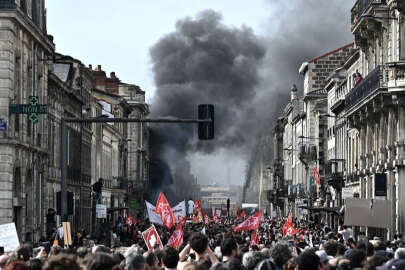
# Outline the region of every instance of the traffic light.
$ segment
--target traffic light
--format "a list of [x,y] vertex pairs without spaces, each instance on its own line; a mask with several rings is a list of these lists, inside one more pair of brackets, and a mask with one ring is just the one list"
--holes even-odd
[[[68,191],[67,194],[67,201],[68,215],[73,215],[74,211],[74,205],[73,196],[73,192]],[[61,191],[58,191],[57,194],[57,214],[60,215],[61,215]]]
[[210,104],[201,104],[199,105],[198,106],[198,120],[203,120],[210,119],[213,121],[211,122],[198,123],[198,136],[200,140],[212,140],[214,137],[214,105]]

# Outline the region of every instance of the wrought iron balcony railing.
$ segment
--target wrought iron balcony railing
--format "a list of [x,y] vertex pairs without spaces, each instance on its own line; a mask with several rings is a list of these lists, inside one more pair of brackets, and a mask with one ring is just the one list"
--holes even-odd
[[386,0],[357,0],[351,11],[351,29],[352,31],[361,19],[361,15],[362,15],[374,4],[385,4],[386,2]]
[[385,66],[378,66],[372,71],[361,81],[352,89],[348,93],[345,98],[345,105],[346,111],[350,110],[353,107],[361,102],[370,95],[375,93],[385,88],[386,86],[388,74]]

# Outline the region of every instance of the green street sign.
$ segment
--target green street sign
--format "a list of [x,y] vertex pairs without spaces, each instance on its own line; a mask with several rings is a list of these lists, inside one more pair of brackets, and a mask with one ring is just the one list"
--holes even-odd
[[47,114],[47,105],[43,105],[39,104],[39,100],[38,96],[30,96],[29,99],[29,104],[10,104],[9,107],[9,113],[12,114],[29,114],[28,119],[29,119],[31,123],[37,123],[39,119],[39,114]]

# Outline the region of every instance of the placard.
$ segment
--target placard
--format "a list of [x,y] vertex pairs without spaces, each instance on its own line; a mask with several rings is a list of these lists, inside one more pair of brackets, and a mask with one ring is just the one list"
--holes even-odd
[[148,250],[153,251],[156,245],[158,245],[162,250],[163,246],[163,245],[154,225],[152,225],[152,226],[142,233],[143,238],[148,248]]
[[107,218],[107,209],[106,205],[101,204],[97,204],[96,207],[96,218]]
[[70,222],[63,222],[62,225],[63,226],[64,244],[66,246],[71,246],[72,244],[71,230],[70,226]]
[[0,246],[4,247],[4,251],[7,252],[15,251],[19,246],[20,245],[15,225],[15,223],[10,223],[6,224],[0,225]]

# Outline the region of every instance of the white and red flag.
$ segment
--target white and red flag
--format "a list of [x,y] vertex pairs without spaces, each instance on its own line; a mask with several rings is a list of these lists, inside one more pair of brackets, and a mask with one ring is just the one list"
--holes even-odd
[[250,246],[254,245],[259,246],[259,239],[256,231],[254,231],[251,236],[250,242]]
[[126,224],[129,225],[136,225],[137,222],[135,218],[131,215],[129,215],[126,220]]
[[184,231],[183,231],[181,223],[179,223],[176,228],[176,229],[173,233],[168,241],[167,245],[172,247],[175,248],[179,247],[182,245],[183,241]]
[[216,213],[213,217],[213,221],[216,223],[219,223],[219,218],[217,214]]
[[174,214],[166,198],[162,192],[160,192],[156,206],[155,212],[160,215],[163,222],[166,227],[170,229],[171,228],[175,225],[176,221]]
[[238,225],[234,228],[234,231],[251,230],[257,230],[259,227],[262,214],[262,211],[259,211],[254,214]]
[[148,248],[148,250],[153,251],[155,247],[163,248],[163,246],[159,236],[153,224],[152,226],[142,233],[143,238]]
[[298,233],[298,230],[294,227],[293,226],[292,221],[292,217],[291,213],[290,213],[282,229],[283,235],[284,236],[288,235],[290,236],[294,235]]

